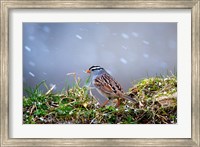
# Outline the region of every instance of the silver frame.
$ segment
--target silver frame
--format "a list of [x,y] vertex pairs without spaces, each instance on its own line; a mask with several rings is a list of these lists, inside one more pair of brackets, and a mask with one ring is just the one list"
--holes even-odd
[[[200,146],[200,116],[199,118],[200,110],[200,100],[199,102],[200,94],[199,92],[200,88],[200,72],[199,68],[200,60],[200,43],[199,45],[200,37],[200,0],[158,0],[151,1],[147,0],[115,0],[107,1],[103,0],[99,1],[91,0],[83,0],[75,1],[61,0],[47,1],[42,0],[42,1],[35,0],[31,1],[5,0],[1,0],[1,27],[1,35],[0,42],[1,40],[0,57],[0,111],[1,119],[0,123],[1,131],[1,146],[68,146]],[[192,121],[192,138],[188,139],[146,139],[142,138],[138,139],[98,139],[31,139],[15,139],[9,138],[9,110],[8,112],[9,104],[9,53],[9,40],[8,42],[9,34],[9,10],[14,9],[21,9],[24,8],[43,8],[47,9],[76,8],[88,8],[99,9],[112,8],[135,9],[141,9],[139,8],[148,9],[182,9],[191,9],[192,13],[192,69]]]

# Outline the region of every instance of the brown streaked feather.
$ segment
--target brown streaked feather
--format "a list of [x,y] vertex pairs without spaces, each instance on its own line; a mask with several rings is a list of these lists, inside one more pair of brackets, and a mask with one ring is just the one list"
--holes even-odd
[[117,99],[119,100],[121,98],[134,102],[138,102],[135,99],[128,96],[124,93],[122,88],[120,84],[109,74],[102,68],[98,66],[99,67],[95,66],[91,67],[92,72],[94,70],[104,70],[99,73],[94,73],[96,74],[94,78],[93,76],[93,80],[92,82],[93,84],[96,88],[99,93],[104,96],[108,98],[109,99]]
[[107,73],[108,74],[102,75],[105,76],[106,79],[109,79],[109,83],[112,83],[112,85],[115,85],[116,89],[123,93],[122,87],[121,86],[112,76]]
[[98,87],[99,90],[102,91],[108,94],[112,93],[112,89],[109,85],[109,83],[108,85],[105,81],[101,80],[101,77],[97,77],[94,81],[94,85],[97,87]]
[[119,83],[112,78],[109,74],[104,74],[100,76],[95,78],[94,83],[95,86],[98,87],[99,91],[103,94],[110,95],[112,97],[121,97],[122,94],[123,96],[123,92],[121,87]]
[[100,87],[102,85],[102,81],[98,78],[97,78],[94,80],[94,84],[96,87]]
[[113,92],[110,86],[109,85],[105,85],[99,88],[100,90],[101,91],[102,91],[107,94],[112,94]]

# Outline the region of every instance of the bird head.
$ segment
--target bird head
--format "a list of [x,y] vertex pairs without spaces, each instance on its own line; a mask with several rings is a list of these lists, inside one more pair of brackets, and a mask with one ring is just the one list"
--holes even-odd
[[102,72],[105,71],[104,68],[103,68],[99,66],[91,66],[87,71],[86,69],[86,73],[93,74],[97,74]]

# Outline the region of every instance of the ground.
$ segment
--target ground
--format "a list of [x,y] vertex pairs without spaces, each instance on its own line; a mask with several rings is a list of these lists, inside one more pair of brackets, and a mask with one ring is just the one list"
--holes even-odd
[[[172,75],[173,76],[159,77],[155,77],[145,78],[132,86],[127,93],[129,96],[133,97],[139,102],[133,103],[129,101],[123,100],[122,101],[120,106],[116,108],[113,104],[102,107],[100,107],[99,103],[91,96],[89,88],[86,86],[80,86],[81,79],[74,76],[75,83],[73,87],[67,88],[61,92],[53,93],[53,87],[49,88],[44,81],[39,84],[34,88],[26,88],[26,95],[23,99],[23,123],[26,124],[177,124],[177,80],[176,76]],[[47,88],[46,92],[41,91],[39,87],[44,86]]]

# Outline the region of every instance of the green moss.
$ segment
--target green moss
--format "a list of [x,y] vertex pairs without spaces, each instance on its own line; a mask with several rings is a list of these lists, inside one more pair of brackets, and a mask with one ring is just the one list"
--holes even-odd
[[[77,124],[173,124],[177,122],[177,95],[176,97],[177,89],[177,78],[173,76],[165,78],[163,77],[158,77],[146,78],[140,81],[135,85],[129,89],[128,95],[138,100],[138,103],[131,103],[125,100],[122,101],[121,105],[117,108],[112,105],[101,107],[98,105],[96,100],[89,95],[88,88],[84,86],[82,88],[80,85],[80,78],[78,78],[74,75],[75,84],[72,88],[68,88],[68,90],[63,90],[63,92],[57,93],[53,93],[51,89],[48,88],[44,81],[39,84],[34,88],[26,89],[27,95],[23,99],[23,120],[24,124],[66,124],[70,123]],[[45,86],[48,92],[44,93],[38,89],[42,86]]]

